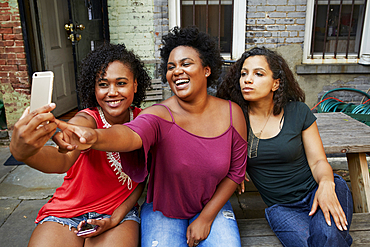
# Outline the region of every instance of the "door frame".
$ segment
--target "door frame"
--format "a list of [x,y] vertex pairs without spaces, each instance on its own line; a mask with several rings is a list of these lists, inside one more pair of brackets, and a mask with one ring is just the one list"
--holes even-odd
[[[45,71],[45,56],[42,51],[44,46],[43,41],[41,36],[40,25],[38,16],[39,16],[37,4],[37,0],[18,0],[19,11],[25,50],[28,70],[29,81],[31,85],[32,74],[37,71]],[[108,12],[108,7],[107,0],[90,0],[93,1],[100,1],[102,5],[103,27],[103,36],[105,41],[110,41],[109,27]],[[75,65],[76,85],[77,83],[77,73],[76,69],[78,65],[76,59],[75,55],[73,55]],[[70,1],[69,0],[64,3],[69,5]],[[71,18],[72,18],[70,13],[70,21],[72,21]],[[74,50],[74,47],[71,48]]]

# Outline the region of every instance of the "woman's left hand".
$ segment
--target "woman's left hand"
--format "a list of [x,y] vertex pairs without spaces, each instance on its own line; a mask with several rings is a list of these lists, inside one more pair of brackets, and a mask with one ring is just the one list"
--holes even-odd
[[187,243],[189,247],[197,246],[198,245],[200,241],[204,240],[208,237],[211,228],[212,222],[208,222],[202,219],[201,216],[197,216],[199,217],[195,220],[188,226],[186,235],[187,237]]
[[[85,238],[89,238],[97,236],[110,229],[114,227],[113,226],[110,218],[105,218],[101,219],[89,219],[88,218],[87,223],[95,225],[99,226],[98,227],[95,232],[88,234],[80,236],[80,237]],[[85,222],[86,221],[81,221],[78,226],[74,233],[77,234],[78,232],[82,227]]]
[[331,226],[331,220],[330,215],[332,216],[336,225],[338,229],[342,231],[347,229],[348,222],[347,221],[346,216],[338,200],[335,190],[335,186],[334,182],[330,181],[322,181],[319,185],[317,192],[316,192],[312,207],[309,216],[314,215],[318,207],[320,207],[324,215],[326,221],[329,226]]

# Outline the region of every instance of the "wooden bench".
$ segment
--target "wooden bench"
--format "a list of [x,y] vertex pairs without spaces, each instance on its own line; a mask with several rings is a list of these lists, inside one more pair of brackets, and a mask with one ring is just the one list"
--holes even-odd
[[163,99],[163,89],[161,79],[152,79],[152,87],[151,89],[146,91],[146,98],[143,100],[146,101],[162,101]]
[[[261,246],[271,247],[274,246],[282,246],[280,242],[268,225],[266,219],[263,218],[259,219],[237,219],[242,243],[242,247]],[[366,246],[370,246],[370,213],[354,213],[350,229],[350,233],[353,239],[352,247]]]

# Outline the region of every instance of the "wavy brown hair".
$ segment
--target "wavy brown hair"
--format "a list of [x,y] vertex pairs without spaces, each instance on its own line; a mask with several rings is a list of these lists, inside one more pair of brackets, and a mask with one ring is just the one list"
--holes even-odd
[[245,60],[250,57],[255,56],[264,56],[268,64],[270,69],[273,73],[273,79],[280,79],[280,84],[278,89],[273,93],[273,101],[274,105],[273,110],[273,115],[278,115],[289,101],[305,101],[305,94],[294,77],[293,73],[290,69],[284,58],[279,54],[264,47],[260,48],[256,47],[248,51],[244,52],[240,59],[237,60],[235,64],[231,67],[217,91],[217,97],[233,101],[241,106],[246,116],[248,107],[248,101],[245,100],[241,92],[240,84],[241,70]]

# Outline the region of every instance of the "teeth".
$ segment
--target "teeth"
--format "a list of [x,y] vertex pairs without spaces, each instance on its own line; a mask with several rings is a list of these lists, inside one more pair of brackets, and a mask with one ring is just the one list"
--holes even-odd
[[187,83],[190,81],[188,80],[184,80],[186,79],[182,80],[178,80],[175,82],[177,86],[178,85],[183,83]]
[[108,103],[114,105],[115,104],[119,104],[120,103],[119,99],[118,101],[112,101]]

